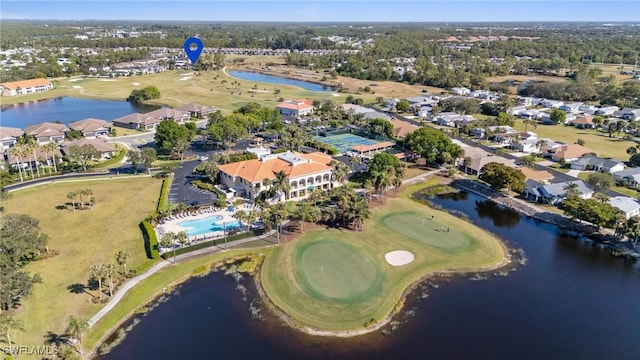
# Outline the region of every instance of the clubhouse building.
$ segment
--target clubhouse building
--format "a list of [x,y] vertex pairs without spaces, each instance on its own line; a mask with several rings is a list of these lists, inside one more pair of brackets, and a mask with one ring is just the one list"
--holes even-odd
[[332,168],[329,164],[332,160],[330,156],[319,152],[304,154],[292,152],[283,153],[267,155],[261,158],[226,164],[219,166],[220,174],[220,183],[236,196],[243,196],[249,198],[255,198],[262,190],[268,190],[270,186],[265,187],[264,180],[269,178],[272,182],[276,180],[276,173],[283,171],[287,176],[291,190],[286,198],[290,199],[299,200],[306,198],[313,189],[318,188],[326,190],[331,189],[333,185],[332,178]]

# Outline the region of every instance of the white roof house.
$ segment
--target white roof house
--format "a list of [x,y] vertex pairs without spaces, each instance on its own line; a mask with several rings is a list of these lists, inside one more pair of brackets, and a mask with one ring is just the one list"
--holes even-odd
[[619,209],[625,213],[626,219],[628,219],[633,216],[640,215],[640,200],[625,196],[617,196],[609,199],[609,204],[614,207]]

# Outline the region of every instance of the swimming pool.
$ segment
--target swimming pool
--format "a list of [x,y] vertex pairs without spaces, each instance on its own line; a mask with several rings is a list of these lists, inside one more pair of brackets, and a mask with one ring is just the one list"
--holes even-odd
[[318,136],[314,137],[319,141],[330,145],[336,148],[339,153],[344,153],[351,150],[352,147],[359,145],[373,145],[381,142],[379,141],[370,139],[353,134],[347,133],[348,134],[343,134],[324,137],[322,136]]
[[184,228],[188,236],[195,236],[217,231],[221,231],[226,228],[228,230],[237,228],[241,226],[240,222],[236,220],[224,223],[222,221],[223,217],[219,215],[213,215],[201,219],[193,220],[188,220],[180,222],[179,225],[180,227]]

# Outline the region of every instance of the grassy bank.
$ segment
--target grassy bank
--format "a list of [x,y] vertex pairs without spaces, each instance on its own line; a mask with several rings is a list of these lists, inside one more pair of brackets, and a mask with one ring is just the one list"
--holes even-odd
[[[86,320],[103,306],[89,303],[90,298],[97,295],[96,291],[74,293],[68,287],[74,284],[87,285],[91,266],[98,264],[115,263],[115,252],[122,251],[129,253],[128,268],[145,267],[147,262],[139,226],[140,221],[155,210],[162,181],[148,177],[141,177],[106,181],[90,181],[59,183],[39,186],[13,192],[10,199],[4,204],[6,213],[25,213],[39,220],[42,231],[50,236],[49,248],[60,253],[56,256],[31,263],[26,268],[29,272],[41,274],[44,283],[35,286],[33,295],[26,299],[17,313],[17,318],[24,322],[25,332],[15,332],[12,336],[17,344],[30,346],[43,344],[45,334],[49,331],[59,334],[63,330],[70,315]],[[86,188],[92,189],[97,202],[92,209],[71,211],[67,197],[68,192]]]
[[[274,249],[271,255],[266,258],[261,271],[262,286],[273,303],[303,328],[311,327],[316,330],[350,334],[357,333],[386,318],[395,308],[407,288],[423,277],[436,272],[467,270],[492,267],[502,262],[506,255],[502,244],[490,234],[465,221],[441,211],[434,210],[409,199],[410,193],[426,185],[408,187],[398,198],[388,199],[386,204],[372,211],[372,219],[367,221],[365,232],[356,232],[332,229],[320,229],[310,230],[299,239]],[[358,277],[353,283],[368,281],[370,286],[356,294],[347,294],[344,289],[329,288],[316,278],[331,276],[332,259],[338,254],[351,251],[347,249],[323,250],[327,256],[322,260],[315,259],[323,255],[317,252],[308,254],[307,247],[332,246],[331,243],[344,243],[357,248],[357,254],[352,258],[364,258],[373,265],[356,265],[358,271],[354,273],[344,272],[337,274],[334,283],[345,282],[342,278],[353,276]],[[384,254],[396,250],[409,250],[416,257],[412,263],[398,267],[391,266],[385,261]],[[413,227],[425,226],[423,231],[400,231],[398,227],[389,227],[389,217],[403,214],[414,222]],[[309,265],[307,258],[313,258],[316,269]],[[439,227],[450,227],[451,232],[441,232]],[[436,218],[423,223],[421,219],[431,219],[432,214]]]

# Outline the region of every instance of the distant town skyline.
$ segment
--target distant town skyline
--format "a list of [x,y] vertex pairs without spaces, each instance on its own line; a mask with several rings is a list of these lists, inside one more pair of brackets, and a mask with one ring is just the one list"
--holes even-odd
[[584,1],[562,0],[521,1],[441,0],[390,1],[362,0],[339,1],[183,1],[144,0],[122,1],[93,0],[85,1],[76,0],[68,1],[27,1],[3,0],[0,9],[0,19],[65,20],[133,20],[156,21],[212,21],[319,22],[580,22],[640,22],[640,1],[635,0],[609,1],[604,0]]

